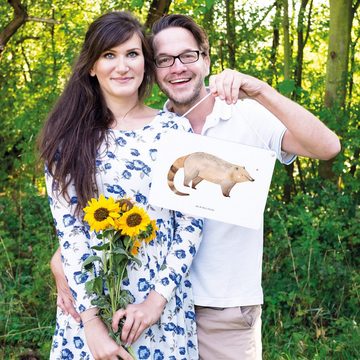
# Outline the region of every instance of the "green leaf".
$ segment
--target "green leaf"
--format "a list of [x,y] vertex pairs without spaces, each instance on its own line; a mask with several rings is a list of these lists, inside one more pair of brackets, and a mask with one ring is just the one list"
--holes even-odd
[[115,254],[113,257],[113,270],[116,274],[120,274],[122,271],[124,267],[125,269],[128,262],[128,257],[124,256],[126,255]]
[[103,289],[103,282],[101,277],[97,277],[94,279],[93,286],[93,292],[99,295],[103,294],[104,290]]
[[114,250],[113,251],[114,254],[119,254],[124,255],[128,258],[131,258],[131,254],[130,256],[127,251],[122,248],[118,248]]
[[113,239],[113,241],[116,242],[122,237],[122,235],[120,231],[118,231],[114,234]]
[[144,1],[142,0],[132,0],[131,5],[131,7],[137,8],[141,8],[143,5]]
[[104,230],[103,233],[103,237],[106,238],[110,239],[112,238],[114,234],[114,230],[112,229],[106,229],[108,230]]
[[210,10],[214,3],[214,0],[207,0],[205,1],[206,7],[207,8],[205,9]]
[[94,283],[95,279],[90,280],[86,281],[85,285],[85,289],[88,295],[91,295],[95,292],[93,291]]
[[92,305],[94,305],[101,309],[106,309],[111,308],[111,305],[107,296],[99,296],[98,298],[91,301]]
[[131,243],[132,241],[131,237],[130,237],[126,235],[125,237],[124,235],[123,242],[124,240],[124,244],[127,248]]
[[138,258],[134,257],[133,256],[131,260],[136,263],[140,268],[142,264],[142,263]]
[[105,243],[101,245],[96,245],[91,247],[92,249],[100,251],[107,250],[109,249],[110,245],[109,243]]
[[295,81],[291,79],[287,79],[289,80],[285,80],[279,83],[278,86],[280,93],[284,95],[288,95],[292,93],[295,89]]
[[83,267],[84,269],[87,265],[91,264],[96,261],[100,261],[102,264],[102,260],[101,257],[94,255],[93,256],[89,256],[83,263]]

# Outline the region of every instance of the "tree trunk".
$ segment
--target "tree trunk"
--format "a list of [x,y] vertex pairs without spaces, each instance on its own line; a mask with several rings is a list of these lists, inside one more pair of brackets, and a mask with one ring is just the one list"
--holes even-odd
[[290,43],[289,26],[288,2],[288,1],[289,0],[283,0],[283,35],[284,41],[283,39],[284,45],[283,43],[284,51],[284,77],[285,81],[290,79],[291,59],[291,47]]
[[[355,51],[357,43],[360,37],[360,35],[358,35],[355,40],[351,42],[350,49],[350,76],[349,81],[348,102],[347,107],[350,108],[352,104],[352,95],[354,83],[354,76],[353,76],[356,68],[355,61]],[[354,176],[357,170],[359,162],[360,154],[360,149],[358,146],[354,151],[354,160],[352,166],[351,164],[350,173],[353,177]],[[352,17],[354,17],[357,10],[360,4],[360,0],[357,0],[357,1],[352,10]],[[357,129],[360,130],[360,125],[358,125]]]
[[[346,90],[348,71],[349,51],[351,36],[351,30],[353,17],[352,0],[330,0],[330,17],[329,40],[327,65],[326,72],[324,105],[328,108],[333,109],[335,113],[345,108]],[[328,161],[321,161],[319,165],[319,174],[322,178],[335,180],[335,175],[332,169],[333,159]]]
[[[289,23],[288,4],[288,0],[283,0],[283,19],[282,23],[283,27],[283,32],[284,64],[284,80],[290,80],[291,58],[291,50],[289,30]],[[293,162],[292,164],[285,166],[286,172],[288,176],[288,180],[284,186],[284,202],[290,202],[292,192],[294,188],[294,178],[293,176],[294,166]]]
[[235,23],[235,13],[234,0],[228,0],[230,1],[226,1],[226,13],[227,35],[227,44],[229,55],[229,68],[234,69],[236,65],[236,46]]
[[340,107],[344,107],[346,94],[346,85],[348,70],[349,49],[350,45],[352,20],[352,15],[351,0],[330,0],[330,17],[329,40],[327,65],[325,87],[325,97],[324,102],[326,107],[330,108],[336,105]]
[[[297,38],[298,48],[297,52],[294,75],[295,73],[295,86],[302,88],[303,59],[304,55],[304,48],[308,39],[309,34],[310,30],[311,20],[311,13],[313,2],[313,0],[311,0],[310,5],[309,13],[306,26],[305,23],[305,16],[306,8],[308,4],[308,0],[302,0],[300,8],[298,17],[297,32]],[[297,97],[295,91],[293,97],[295,101]],[[304,29],[307,31],[304,34]]]
[[145,23],[145,28],[150,29],[151,29],[153,24],[164,15],[168,14],[169,8],[171,4],[172,0],[152,0],[152,1],[147,18],[146,22]]
[[13,20],[7,25],[5,27],[0,33],[0,57],[5,47],[5,46],[10,39],[16,32],[26,21],[27,17],[27,13],[25,7],[21,4],[20,0],[8,0],[9,5],[13,7],[15,16]]
[[348,101],[347,108],[350,108],[352,104],[352,98],[354,83],[354,74],[356,70],[356,62],[355,58],[356,52],[356,48],[360,35],[355,39],[355,40],[351,42],[350,49],[350,70],[348,88],[348,96],[347,94]]
[[281,2],[282,1],[278,0],[275,2],[276,10],[275,15],[273,23],[273,37],[271,50],[270,61],[272,72],[269,80],[268,81],[271,86],[274,86],[274,78],[275,80],[275,84],[277,83],[278,75],[276,66],[277,58],[277,54],[279,46],[280,41],[280,32],[279,25],[281,17]]
[[[209,57],[211,57],[211,53],[212,45],[217,43],[220,41],[217,39],[211,39],[210,36],[215,33],[214,30],[214,4],[212,4],[210,8],[205,12],[204,17],[204,28],[205,28],[209,38]],[[210,74],[212,74],[212,69],[213,63],[214,62],[210,61]],[[220,52],[221,50],[221,46],[219,46]]]

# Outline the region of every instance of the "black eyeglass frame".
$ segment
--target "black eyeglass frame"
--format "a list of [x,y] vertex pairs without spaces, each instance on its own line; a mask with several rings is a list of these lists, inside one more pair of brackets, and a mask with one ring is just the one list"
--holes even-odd
[[[174,65],[176,59],[180,59],[178,60],[183,64],[189,64],[197,62],[199,60],[200,56],[206,54],[202,51],[198,50],[189,50],[191,51],[186,51],[176,56],[169,55],[163,56],[166,57],[172,58],[172,60],[171,64],[164,66],[159,65],[157,62],[158,58],[154,58],[154,62],[156,67],[159,68],[166,68],[170,67]],[[181,56],[188,54],[190,53],[196,53],[197,55],[197,56],[196,60],[188,62],[184,62],[181,58]]]

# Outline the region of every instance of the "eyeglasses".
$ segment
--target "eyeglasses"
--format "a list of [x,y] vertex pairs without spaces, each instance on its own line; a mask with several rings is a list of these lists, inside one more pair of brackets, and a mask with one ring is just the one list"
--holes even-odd
[[194,50],[192,51],[188,51],[183,53],[176,56],[166,55],[162,55],[154,59],[156,67],[161,68],[165,68],[170,67],[174,64],[176,59],[179,59],[182,64],[189,64],[198,61],[200,54],[204,54],[205,53],[198,50]]

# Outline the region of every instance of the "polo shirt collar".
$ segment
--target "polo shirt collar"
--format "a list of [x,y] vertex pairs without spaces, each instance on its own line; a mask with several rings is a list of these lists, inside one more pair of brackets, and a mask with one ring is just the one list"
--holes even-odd
[[[219,121],[221,120],[225,121],[230,119],[232,115],[232,104],[228,104],[223,100],[219,99],[221,98],[216,97],[215,100],[214,106],[212,112],[207,116],[207,120],[210,118],[215,118]],[[173,112],[173,110],[169,108],[170,104],[170,103],[169,99],[167,99],[163,107],[163,111],[168,112]]]

